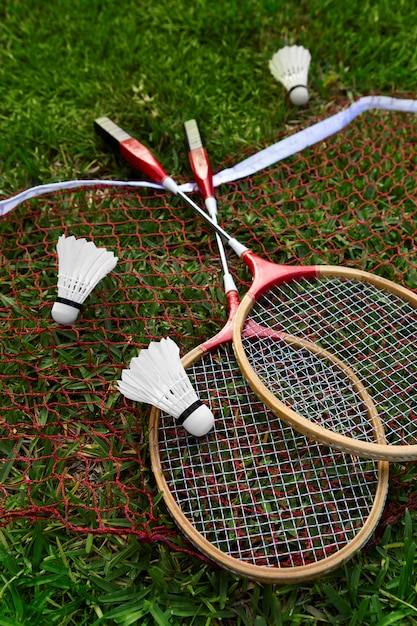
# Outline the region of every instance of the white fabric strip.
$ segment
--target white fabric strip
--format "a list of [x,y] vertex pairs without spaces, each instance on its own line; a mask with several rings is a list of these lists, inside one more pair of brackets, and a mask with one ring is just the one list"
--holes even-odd
[[160,190],[161,186],[150,182],[140,181],[120,181],[98,180],[73,180],[36,186],[28,189],[0,202],[0,217],[3,216],[23,202],[39,196],[47,195],[57,191],[63,190],[74,189],[83,187],[104,186],[115,187],[120,186],[141,187],[156,188]]
[[359,115],[365,111],[375,109],[415,113],[417,112],[417,100],[392,98],[383,96],[370,96],[361,98],[346,109],[328,118],[290,136],[240,162],[236,166],[223,170],[214,176],[214,186],[247,177],[273,164],[301,151],[310,146],[315,144],[340,131],[350,123]]
[[[247,177],[315,144],[340,131],[350,123],[359,115],[365,111],[373,109],[395,111],[410,113],[417,113],[417,100],[395,98],[376,95],[361,98],[344,110],[328,118],[290,136],[243,160],[231,168],[225,169],[214,175],[213,180],[215,186]],[[0,201],[0,216],[4,215],[23,202],[32,198],[52,193],[59,190],[74,189],[79,187],[104,185],[113,187],[118,186],[143,187],[162,189],[160,185],[143,181],[77,180],[36,186],[24,191],[10,198]],[[194,184],[187,183],[179,186],[183,192],[188,193],[194,189]]]

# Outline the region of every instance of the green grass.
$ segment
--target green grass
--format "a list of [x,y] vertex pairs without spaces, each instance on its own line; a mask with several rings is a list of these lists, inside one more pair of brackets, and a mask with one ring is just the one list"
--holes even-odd
[[2,567],[0,590],[1,605],[0,624],[6,626],[37,624],[96,626],[107,624],[137,624],[152,625],[190,624],[293,625],[338,624],[387,626],[391,624],[414,624],[417,618],[415,581],[413,575],[416,544],[413,535],[411,516],[407,515],[397,540],[392,543],[389,529],[371,559],[368,554],[358,558],[325,582],[313,582],[304,585],[275,587],[239,580],[226,573],[195,561],[186,554],[172,552],[162,545],[157,549],[132,539],[116,538],[70,537],[54,524],[45,527],[37,523],[30,529],[3,530],[0,534],[0,562]]
[[[109,153],[93,132],[93,119],[106,114],[155,150],[167,169],[182,182],[190,177],[183,137],[183,121],[196,117],[209,144],[214,169],[238,162],[245,155],[279,139],[291,126],[306,126],[341,104],[371,93],[414,96],[417,63],[417,10],[410,2],[311,0],[296,2],[273,0],[195,0],[124,0],[5,0],[0,8],[0,194],[5,197],[32,185],[74,178],[142,178]],[[54,518],[46,522],[15,519],[0,532],[0,626],[198,625],[215,626],[309,626],[334,623],[350,626],[417,624],[415,563],[417,511],[409,510],[385,530],[369,548],[330,576],[303,584],[276,587],[245,581],[201,561],[191,552],[172,550],[167,543],[140,541],[127,533],[120,516],[120,535],[78,534],[64,529]],[[2,303],[9,307],[11,333],[4,351],[10,357],[1,376],[13,375],[17,402],[34,410],[41,425],[52,418],[44,406],[37,406],[37,394],[59,394],[60,381],[49,354],[53,346],[62,363],[72,399],[81,391],[71,376],[79,367],[85,377],[102,374],[103,357],[95,352],[79,354],[78,344],[100,346],[111,336],[112,363],[124,364],[134,351],[122,326],[96,327],[94,305],[100,311],[101,299],[93,295],[83,328],[66,333],[51,328],[37,291],[26,284],[21,249],[12,250],[12,235],[5,226],[2,233],[15,276],[0,275]],[[189,284],[181,285],[179,279],[164,280],[147,271],[149,259],[144,250],[134,269],[145,274],[141,286],[130,272],[138,253],[133,244],[131,212],[114,212],[122,249],[132,240],[132,253],[119,270],[150,320],[147,329],[139,325],[136,306],[113,302],[114,310],[134,331],[134,344],[171,330],[154,305],[156,292],[177,317],[190,347],[217,329],[217,305],[211,308],[203,297],[198,328],[187,319],[186,302],[197,298],[200,286],[216,301],[219,297],[213,275],[198,271],[198,263],[189,259]],[[90,452],[95,464],[109,457],[106,429],[118,429],[112,454],[122,457],[124,445],[136,446],[145,461],[145,468],[136,467],[132,456],[119,462],[138,520],[150,510],[180,548],[186,548],[156,493],[149,470],[146,441],[135,441],[135,424],[116,410],[112,423],[98,423]],[[310,74],[310,106],[296,110],[268,71],[268,58],[285,43],[300,43],[311,49],[313,59]],[[33,493],[36,504],[52,504],[57,484],[44,479],[53,471],[52,444],[33,437],[13,450],[13,420],[22,418],[16,411],[9,419],[10,437],[0,444],[3,459],[19,452],[23,464],[3,463],[0,479],[18,483],[24,469],[24,453],[39,456],[30,478],[40,481]],[[317,226],[323,218],[316,204],[325,203],[329,190],[316,182],[305,201],[315,218],[304,222],[301,215],[296,230],[283,235],[289,251],[301,258],[312,254],[311,248],[293,238],[295,232],[305,241],[314,241],[318,258],[325,258],[335,223],[328,220],[319,233]],[[50,219],[46,204],[35,217],[38,228],[20,212],[19,239],[33,259],[31,269],[44,273],[46,255],[53,253],[50,242],[62,231],[59,216]],[[360,242],[367,239],[371,252],[384,252],[392,234],[362,206],[361,223],[344,223],[350,240],[338,241],[340,260],[358,260],[364,252]],[[401,506],[415,498],[415,468],[411,465],[393,467],[395,499]],[[407,282],[415,287],[416,275],[404,262],[411,249],[414,224],[402,224],[404,258],[398,258],[397,272],[410,272]],[[281,215],[293,210],[294,193],[305,194],[303,174],[288,181]],[[77,506],[86,502],[87,494],[75,489],[72,502],[80,527],[92,524],[91,512]],[[360,167],[374,183],[364,161],[358,165],[356,189],[371,203],[383,183],[360,189]],[[30,392],[17,375],[13,355],[26,354],[21,375],[32,379]],[[243,224],[255,228],[257,217],[248,212],[236,186],[236,201],[242,203]],[[262,207],[262,197],[258,204],[279,230],[284,226],[274,207]],[[62,199],[63,214],[79,226],[82,216]],[[352,194],[351,183],[335,178],[339,199]],[[91,377],[86,405],[104,397]],[[155,241],[155,223],[150,221],[141,241],[151,247]],[[196,251],[200,242],[191,218],[184,226]],[[176,240],[177,233],[162,218],[160,230],[168,242]],[[74,428],[78,404],[61,420],[67,429]],[[43,276],[47,285],[46,301],[53,301],[55,275]],[[154,257],[154,271],[175,267],[166,258]],[[114,479],[114,468],[106,461],[102,470],[103,482]],[[403,188],[396,187],[398,207],[410,201]],[[265,233],[265,252],[274,253],[278,244]],[[54,471],[74,470],[63,454]],[[114,297],[118,285],[109,276],[104,288]],[[365,217],[381,235],[370,239]],[[23,495],[17,488],[12,506],[20,507]],[[113,237],[103,218],[103,239]],[[409,177],[409,194],[415,193],[415,177]],[[401,214],[393,212],[386,218],[396,224]],[[88,235],[90,226],[85,222],[78,233]],[[235,192],[224,189],[230,205]],[[265,189],[272,188],[276,181],[264,180]],[[19,300],[12,299],[13,288],[19,291]],[[116,369],[105,377],[113,381]],[[153,500],[141,488],[148,488]]]
[[[411,27],[417,20],[416,9],[403,2],[351,2],[342,10],[334,0],[315,0],[293,3],[274,0],[230,0],[224,3],[202,1],[192,3],[164,0],[159,2],[126,0],[122,7],[112,0],[104,2],[80,0],[69,2],[5,0],[0,11],[0,79],[2,102],[0,115],[2,179],[1,191],[8,193],[42,182],[81,176],[115,176],[114,163],[91,132],[94,117],[108,115],[154,147],[174,174],[185,173],[182,122],[196,116],[209,139],[213,164],[222,163],[227,156],[237,160],[242,149],[272,137],[278,138],[283,124],[309,120],[335,102],[372,93],[413,92],[417,65],[416,30]],[[283,88],[272,80],[267,63],[273,52],[287,42],[301,43],[312,50],[313,60],[310,74],[311,102],[307,109],[299,110],[289,106]]]

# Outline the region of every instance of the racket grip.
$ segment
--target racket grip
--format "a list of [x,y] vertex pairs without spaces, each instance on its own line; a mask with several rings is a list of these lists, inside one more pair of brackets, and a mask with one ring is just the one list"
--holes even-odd
[[153,155],[150,150],[133,137],[119,143],[119,149],[120,155],[131,165],[136,169],[144,174],[153,181],[164,186],[165,188],[165,181],[170,178],[167,173],[157,159]]
[[194,178],[201,193],[204,199],[214,198],[214,190],[212,172],[211,167],[206,149],[203,147],[192,149],[189,153],[189,158]]
[[108,144],[117,149],[121,156],[131,165],[137,170],[143,173],[155,183],[160,184],[173,193],[177,195],[178,187],[175,182],[167,173],[159,161],[154,156],[150,150],[136,139],[127,133],[110,119],[106,117],[102,117],[95,120],[94,125],[96,131]]

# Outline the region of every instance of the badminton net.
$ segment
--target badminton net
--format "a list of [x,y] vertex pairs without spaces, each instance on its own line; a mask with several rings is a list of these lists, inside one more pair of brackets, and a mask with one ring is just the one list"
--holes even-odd
[[[124,367],[151,340],[170,335],[180,345],[183,354],[215,333],[225,323],[224,297],[218,277],[218,262],[214,237],[177,199],[151,188],[96,187],[58,192],[26,201],[1,219],[0,286],[0,526],[18,519],[55,521],[74,532],[100,534],[133,534],[146,541],[171,541],[178,546],[183,540],[159,501],[150,466],[147,439],[149,408],[126,401],[118,394],[115,383]],[[364,113],[340,133],[250,177],[218,187],[217,194],[222,207],[222,224],[261,255],[282,263],[343,264],[379,274],[417,290],[416,226],[417,222],[416,133],[413,116],[390,112]],[[85,303],[78,322],[72,327],[60,327],[51,320],[50,311],[56,295],[56,241],[63,232],[85,237],[113,251],[120,260],[114,271],[98,285]],[[413,489],[415,464],[392,466],[393,483],[403,487],[391,491],[383,520],[395,521],[405,507],[416,507]],[[245,269],[231,257],[232,270],[239,284],[250,282]],[[297,127],[285,130],[289,136]]]

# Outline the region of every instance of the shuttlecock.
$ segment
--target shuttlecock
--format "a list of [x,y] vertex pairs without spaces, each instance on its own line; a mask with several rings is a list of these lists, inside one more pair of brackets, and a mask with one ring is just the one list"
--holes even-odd
[[299,106],[305,105],[309,99],[309,94],[307,89],[308,75],[311,58],[310,52],[302,46],[286,46],[276,52],[269,62],[269,67],[273,75],[287,90],[292,103]]
[[105,276],[116,266],[118,259],[113,253],[104,248],[98,248],[92,241],[88,241],[84,238],[77,239],[73,236],[60,235],[56,246],[58,257],[58,294],[51,313],[54,320],[61,324],[71,324],[75,322],[79,314],[82,304],[100,280]]
[[177,423],[182,425],[189,433],[195,436],[202,436],[208,433],[214,425],[214,416],[210,410],[198,397],[181,362],[179,348],[171,338],[164,338],[157,342],[151,342],[146,349],[141,350],[138,357],[132,358],[129,369],[122,370],[121,380],[117,381],[119,391],[128,399],[153,405],[174,417]]

